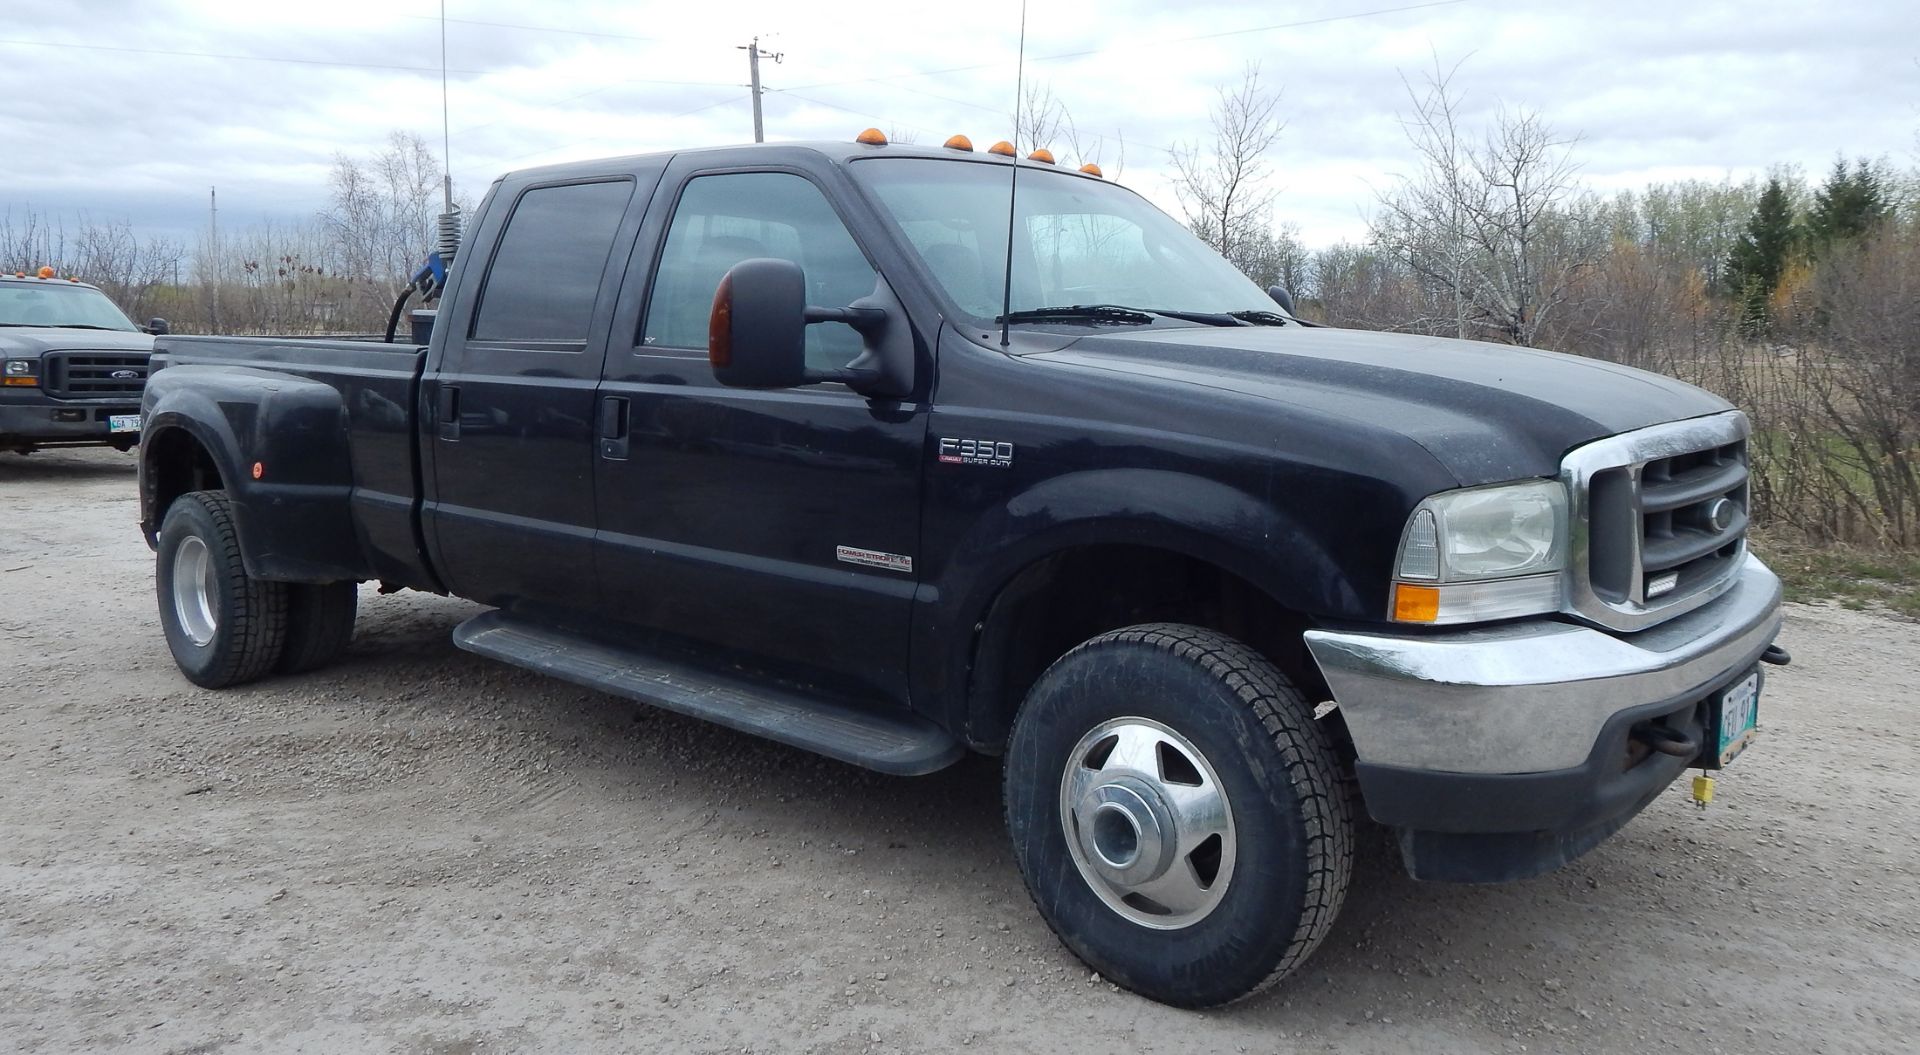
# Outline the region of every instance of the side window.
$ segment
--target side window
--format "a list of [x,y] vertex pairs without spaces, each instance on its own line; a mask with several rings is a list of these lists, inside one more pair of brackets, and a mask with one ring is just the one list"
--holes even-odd
[[[641,343],[649,347],[704,349],[714,293],[724,273],[742,260],[766,257],[785,259],[800,265],[806,276],[809,304],[839,307],[872,293],[877,275],[819,189],[803,177],[786,173],[740,173],[697,177],[686,184],[674,213],[650,294]],[[808,364],[821,369],[842,367],[860,354],[861,338],[848,327],[829,324],[807,327]]]
[[582,343],[588,338],[591,316],[612,245],[631,193],[630,180],[536,188],[521,195],[504,229],[484,282],[470,340]]

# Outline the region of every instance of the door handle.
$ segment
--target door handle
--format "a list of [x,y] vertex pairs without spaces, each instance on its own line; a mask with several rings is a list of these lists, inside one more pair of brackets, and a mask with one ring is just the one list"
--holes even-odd
[[626,460],[630,451],[630,399],[620,396],[606,396],[600,404],[598,446],[601,457],[608,460]]
[[447,441],[458,441],[460,433],[459,402],[459,390],[457,386],[442,384],[438,390],[435,414],[438,438]]

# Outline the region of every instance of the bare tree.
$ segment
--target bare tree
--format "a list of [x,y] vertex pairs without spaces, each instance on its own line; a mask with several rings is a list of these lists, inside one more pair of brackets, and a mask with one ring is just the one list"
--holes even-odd
[[1576,280],[1605,253],[1608,233],[1600,200],[1577,189],[1571,139],[1561,138],[1535,113],[1502,110],[1477,144],[1462,132],[1458,98],[1451,87],[1454,71],[1436,67],[1421,90],[1407,85],[1413,109],[1402,121],[1420,162],[1418,170],[1381,195],[1371,231],[1375,243],[1402,260],[1451,307],[1451,319],[1428,319],[1424,328],[1439,330],[1443,324],[1457,337],[1485,336],[1516,343],[1529,344],[1567,299]]
[[1270,238],[1268,215],[1275,191],[1269,186],[1266,156],[1286,126],[1278,115],[1281,93],[1262,88],[1258,64],[1248,64],[1237,88],[1219,88],[1211,119],[1214,141],[1205,151],[1197,143],[1177,146],[1171,151],[1174,191],[1190,228],[1217,251],[1237,263],[1236,254],[1245,246]]
[[156,236],[141,237],[129,220],[99,221],[80,213],[70,231],[64,217],[49,218],[28,209],[17,220],[10,210],[0,221],[0,270],[31,272],[41,266],[51,265],[62,275],[72,275],[99,287],[137,319],[150,317],[157,288],[176,281],[185,250],[177,240]]
[[394,131],[382,151],[364,160],[337,153],[330,176],[331,206],[318,217],[325,236],[327,263],[333,273],[359,284],[362,297],[383,307],[395,298],[425,254],[442,198],[442,171],[438,160],[422,137],[409,132]]

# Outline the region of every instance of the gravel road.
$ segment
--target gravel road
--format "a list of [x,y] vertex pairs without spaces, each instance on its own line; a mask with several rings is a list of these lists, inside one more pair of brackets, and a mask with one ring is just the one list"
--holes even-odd
[[1761,740],[1720,783],[1717,805],[1701,813],[1678,785],[1601,849],[1554,875],[1499,888],[1415,885],[1381,848],[1362,861],[1342,922],[1303,973],[1265,996],[1213,1013],[1178,1012],[1115,990],[1063,951],[1028,903],[1002,835],[995,761],[975,758],[930,778],[890,779],[488,662],[453,649],[448,630],[476,607],[430,595],[362,596],[362,619],[346,662],[322,672],[216,693],[193,688],[174,669],[155,621],[150,554],[138,536],[132,458],[103,451],[0,457],[0,1052],[291,1052],[685,1051],[990,1052],[1911,1052],[1920,1021],[1920,741],[1909,728],[1920,625],[1835,608],[1795,606],[1783,639],[1798,661],[1769,678]]

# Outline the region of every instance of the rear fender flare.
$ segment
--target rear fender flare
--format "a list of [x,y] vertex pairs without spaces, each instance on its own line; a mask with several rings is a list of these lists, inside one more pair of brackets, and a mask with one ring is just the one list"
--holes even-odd
[[[340,393],[330,385],[295,375],[260,369],[185,365],[167,368],[151,377],[143,403],[147,441],[178,428],[209,453],[232,500],[235,526],[248,575],[263,579],[318,582],[370,578],[351,518],[352,469],[348,456],[348,419]],[[145,454],[141,463],[143,524],[150,536],[157,531],[162,511],[153,509],[152,469]]]

